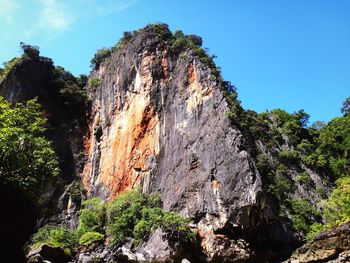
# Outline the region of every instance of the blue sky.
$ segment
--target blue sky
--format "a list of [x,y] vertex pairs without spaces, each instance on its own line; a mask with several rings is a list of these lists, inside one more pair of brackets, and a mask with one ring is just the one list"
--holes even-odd
[[350,0],[228,0],[224,1],[186,0],[167,1],[162,0],[0,0],[0,63],[20,54],[19,41],[39,46],[42,55],[53,58],[55,64],[63,66],[76,75],[89,72],[89,61],[98,48],[111,46],[118,41],[123,31],[130,31],[158,21],[168,23],[172,30],[180,29],[189,34],[193,33],[203,36],[204,47],[208,47],[211,53],[217,55],[216,64],[221,67],[224,78],[237,86],[240,99],[244,107],[261,112],[267,109],[282,108],[290,112],[303,109],[311,115],[311,122],[318,120],[328,121],[332,118],[340,115],[339,109],[345,98],[350,96]]

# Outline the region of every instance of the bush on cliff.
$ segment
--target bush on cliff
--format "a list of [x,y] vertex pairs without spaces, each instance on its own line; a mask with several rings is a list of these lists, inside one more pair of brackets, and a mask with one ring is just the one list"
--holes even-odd
[[163,210],[159,207],[160,203],[159,195],[155,194],[147,195],[143,194],[138,191],[131,191],[120,195],[111,203],[107,209],[107,232],[112,238],[111,246],[120,244],[126,237],[133,237],[137,242],[150,236],[154,230],[160,227],[169,234],[185,239],[191,237],[191,232],[188,225],[188,221],[177,214],[173,212],[168,212]]
[[98,50],[97,51],[94,55],[90,62],[91,64],[91,68],[95,70],[97,70],[104,59],[105,59],[111,55],[111,49],[107,48],[103,48]]
[[104,235],[100,233],[96,232],[85,232],[87,233],[83,234],[79,240],[79,245],[85,246],[89,246],[93,244],[101,243],[104,239]]
[[96,243],[101,243],[108,236],[109,246],[119,246],[128,237],[134,238],[136,245],[141,239],[145,240],[158,228],[162,228],[171,238],[185,241],[193,237],[193,235],[189,227],[188,220],[183,218],[175,212],[168,212],[160,208],[161,204],[160,198],[158,194],[153,194],[147,195],[135,190],[122,193],[110,203],[103,203],[101,199],[95,198],[83,202],[83,207],[79,212],[79,226],[74,230],[70,230],[66,227],[60,226],[56,227],[46,226],[42,228],[33,236],[32,241],[34,247],[44,243],[54,246],[58,246],[67,250],[73,250],[78,244],[84,246],[89,246]]
[[105,217],[105,212],[106,206],[101,199],[97,198],[93,198],[85,201],[82,204],[83,208],[79,212],[79,223],[76,232],[77,237],[80,238],[86,233],[91,232],[96,232],[102,234],[104,233]]
[[13,67],[15,67],[21,60],[21,58],[15,57],[13,58],[7,62],[4,62],[3,64],[4,68],[1,68],[0,71],[0,81],[3,80]]
[[325,224],[316,223],[310,226],[310,230],[306,237],[307,240],[312,240],[314,236],[322,231],[333,227],[338,226],[346,222],[350,221],[350,177],[349,176],[338,179],[336,182],[336,186],[331,194],[330,193],[329,199],[321,201],[321,204],[323,208],[323,215]]
[[46,244],[54,247],[58,247],[62,248],[65,252],[66,254],[70,254],[73,246],[76,242],[73,231],[72,231],[64,225],[60,226],[53,226],[47,225],[42,228],[38,230],[38,232],[33,235],[32,239],[32,243],[31,247],[33,248],[37,248],[38,247],[42,244]]

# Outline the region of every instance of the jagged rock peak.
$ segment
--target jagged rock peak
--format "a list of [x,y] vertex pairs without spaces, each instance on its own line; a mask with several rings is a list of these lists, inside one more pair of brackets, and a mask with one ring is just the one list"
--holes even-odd
[[171,34],[166,25],[148,26],[143,30],[125,34],[123,39],[101,60],[97,63],[89,78],[88,94],[92,104],[90,125],[85,141],[87,159],[82,176],[85,187],[90,195],[110,199],[126,189],[141,187],[144,192],[160,192],[165,209],[178,211],[183,215],[192,219],[199,227],[204,247],[213,259],[218,256],[212,251],[216,238],[214,232],[226,228],[249,228],[268,221],[269,211],[261,212],[269,209],[268,204],[259,198],[261,191],[261,178],[250,155],[242,146],[242,136],[239,130],[233,128],[226,114],[229,110],[222,92],[222,80],[213,61],[201,47],[201,38],[193,35],[187,36],[180,32]]

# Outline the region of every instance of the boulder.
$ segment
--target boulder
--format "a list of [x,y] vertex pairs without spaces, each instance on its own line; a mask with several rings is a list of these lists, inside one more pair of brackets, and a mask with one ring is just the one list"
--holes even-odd
[[28,254],[27,257],[28,261],[26,262],[31,263],[38,262],[38,263],[47,261],[57,263],[66,263],[68,262],[70,258],[65,253],[63,249],[58,247],[53,247],[46,244],[42,244],[39,248],[31,250]]

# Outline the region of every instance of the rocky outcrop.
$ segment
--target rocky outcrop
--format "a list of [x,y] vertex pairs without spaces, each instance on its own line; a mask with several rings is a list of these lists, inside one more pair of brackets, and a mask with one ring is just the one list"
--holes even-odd
[[62,249],[58,247],[54,247],[44,244],[40,246],[40,247],[29,252],[27,257],[28,259],[28,263],[40,263],[49,261],[50,262],[61,263],[65,263],[69,261],[69,258]]
[[[176,211],[192,219],[195,225],[202,233],[202,240],[210,239],[217,234],[226,235],[235,239],[243,238],[258,245],[271,242],[293,242],[293,237],[288,236],[285,229],[277,219],[278,212],[275,204],[262,194],[261,178],[250,155],[242,146],[243,140],[241,132],[233,127],[226,116],[229,110],[220,86],[209,68],[189,49],[179,56],[171,52],[166,41],[160,41],[156,32],[146,27],[127,44],[101,63],[98,69],[92,72],[90,80],[98,80],[99,85],[87,87],[92,106],[89,130],[85,139],[85,148],[88,158],[82,174],[82,179],[89,195],[110,199],[126,189],[141,187],[144,192],[160,192],[165,209]],[[265,229],[260,236],[256,229]],[[226,245],[221,247],[226,251]]]
[[53,142],[55,150],[59,158],[62,178],[71,181],[79,174],[80,169],[77,156],[84,150],[83,145],[82,138],[86,131],[86,122],[84,105],[78,105],[81,106],[79,110],[70,108],[61,98],[60,91],[58,87],[63,80],[58,78],[55,74],[55,67],[52,60],[45,57],[29,58],[24,56],[19,62],[7,75],[0,83],[0,95],[11,103],[23,102],[35,98],[37,98],[48,121],[47,136]]
[[350,221],[340,226],[323,232],[315,236],[314,240],[299,248],[294,252],[291,258],[286,262],[293,263],[298,263],[321,262],[338,262],[344,263],[350,261]]
[[[163,25],[159,28],[148,26],[134,34],[120,45],[91,72],[87,89],[89,100],[75,108],[69,106],[69,101],[62,101],[62,87],[58,88],[55,70],[67,75],[63,70],[54,67],[50,59],[40,57],[22,59],[0,83],[0,94],[12,103],[38,97],[49,123],[47,136],[53,141],[57,153],[60,158],[63,180],[68,186],[53,187],[45,195],[47,200],[54,200],[60,214],[54,220],[76,227],[81,194],[76,192],[77,186],[72,182],[79,174],[89,198],[97,196],[108,201],[127,189],[140,188],[144,193],[159,192],[165,209],[175,211],[190,219],[192,226],[196,231],[201,248],[199,253],[200,261],[219,262],[262,262],[287,258],[299,239],[293,230],[288,210],[284,218],[280,217],[279,199],[264,191],[268,187],[263,174],[258,173],[256,156],[247,150],[247,143],[250,139],[270,165],[278,166],[272,157],[283,150],[292,152],[294,147],[288,144],[288,138],[284,138],[284,143],[271,147],[258,139],[244,138],[244,129],[227,117],[232,113],[224,96],[222,84],[215,69],[192,48],[184,48],[178,53],[170,44],[170,31]],[[79,253],[74,262],[100,262],[114,260],[126,260],[138,262],[160,261],[175,262],[186,258],[196,262],[185,253],[183,244],[173,243],[162,230],[158,230],[138,247],[124,246],[115,251],[105,247]],[[321,195],[315,188],[322,187],[329,192],[329,186],[318,173],[302,163],[291,167],[287,180],[291,183],[289,199],[310,199],[310,204],[314,205]],[[298,181],[298,177],[304,169],[310,175],[308,188]],[[37,216],[33,214],[30,227],[22,232],[28,236],[34,227]],[[190,36],[197,44],[191,43],[198,48],[201,38]],[[334,257],[334,253],[330,250],[325,258]],[[86,105],[92,106],[86,112]],[[341,257],[349,255],[345,251]]]

